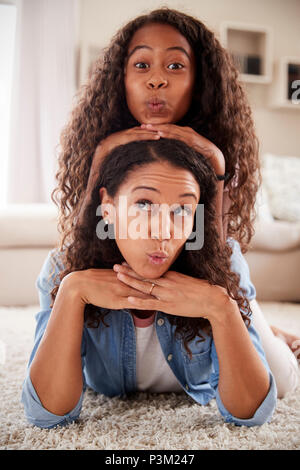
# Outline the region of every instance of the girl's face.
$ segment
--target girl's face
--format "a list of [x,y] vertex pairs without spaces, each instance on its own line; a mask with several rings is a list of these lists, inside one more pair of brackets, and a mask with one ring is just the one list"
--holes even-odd
[[[116,242],[122,255],[131,268],[141,276],[145,278],[153,279],[162,276],[170,267],[180,253],[193,228],[194,217],[200,196],[199,186],[194,177],[188,170],[171,165],[167,162],[155,162],[145,165],[130,173],[113,199],[107,193],[105,188],[100,189],[101,206],[104,217],[114,224],[114,233]],[[164,256],[163,257],[155,256],[154,252]]]
[[[169,25],[152,23],[140,28],[133,36],[128,48],[128,53],[124,70],[126,97],[128,107],[131,113],[139,123],[146,123],[157,124],[178,122],[187,112],[190,108],[194,85],[196,69],[194,53],[186,38],[175,28]],[[157,102],[159,104],[151,103],[151,99]]]

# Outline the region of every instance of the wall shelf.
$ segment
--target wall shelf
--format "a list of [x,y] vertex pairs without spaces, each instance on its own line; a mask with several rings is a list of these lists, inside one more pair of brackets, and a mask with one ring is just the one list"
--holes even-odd
[[281,57],[274,65],[274,82],[270,91],[270,103],[272,107],[288,109],[300,110],[300,57],[289,57]]
[[231,54],[237,67],[240,72],[240,80],[251,83],[270,83],[272,79],[272,59],[271,44],[272,30],[268,27],[259,25],[234,22],[222,22],[221,25],[220,35],[222,44]]

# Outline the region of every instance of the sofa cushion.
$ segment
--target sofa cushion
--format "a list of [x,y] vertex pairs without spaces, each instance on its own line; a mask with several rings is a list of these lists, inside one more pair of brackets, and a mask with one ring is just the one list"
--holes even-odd
[[0,248],[29,247],[52,247],[56,244],[58,239],[57,220],[58,210],[54,204],[44,204],[10,204],[0,208]]
[[275,252],[295,250],[295,249],[300,250],[300,222],[295,223],[278,220],[271,221],[262,219],[257,219],[254,226],[255,232],[250,244],[250,250],[254,250],[266,252]]
[[255,287],[258,300],[265,301],[296,302],[300,302],[299,270],[300,260],[300,249],[296,250],[273,252],[249,251],[244,255],[249,267],[251,275],[251,280]]
[[49,247],[27,247],[25,248],[19,247],[14,249],[8,248],[1,248],[0,251],[0,305],[10,306],[33,305],[39,304],[39,298],[36,283],[39,274],[42,268],[44,262],[50,251]]
[[270,154],[265,154],[262,159],[262,172],[263,184],[267,192],[269,205],[273,217],[282,220],[292,222],[300,221],[300,158],[291,156],[281,156]]

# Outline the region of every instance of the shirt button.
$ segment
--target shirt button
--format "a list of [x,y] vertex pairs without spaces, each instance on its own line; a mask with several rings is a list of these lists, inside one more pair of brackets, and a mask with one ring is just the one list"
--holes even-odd
[[160,319],[158,319],[157,323],[160,327],[161,326],[164,324],[164,321],[161,317]]
[[171,361],[173,356],[171,355],[173,354],[169,354],[167,358],[169,362],[170,361]]

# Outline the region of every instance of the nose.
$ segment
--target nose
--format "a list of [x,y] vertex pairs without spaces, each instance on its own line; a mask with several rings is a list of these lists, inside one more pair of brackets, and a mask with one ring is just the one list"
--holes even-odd
[[160,240],[169,240],[171,237],[171,223],[170,213],[167,207],[166,211],[162,208],[154,214],[151,218],[150,234],[152,238]]
[[148,87],[151,89],[158,89],[163,88],[167,85],[167,81],[166,80],[162,81],[159,81],[161,82],[157,83],[153,80],[149,81],[148,82]]
[[155,73],[147,80],[147,87],[151,89],[158,89],[166,87],[168,84],[168,80],[160,75],[161,74]]

